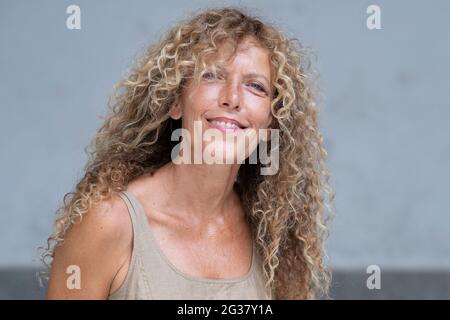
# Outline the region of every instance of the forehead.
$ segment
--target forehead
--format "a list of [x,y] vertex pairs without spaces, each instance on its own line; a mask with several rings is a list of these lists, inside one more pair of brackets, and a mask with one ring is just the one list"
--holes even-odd
[[232,53],[229,43],[225,42],[221,43],[218,47],[218,53],[211,62],[218,66],[226,68],[235,67],[240,68],[245,67],[248,72],[264,73],[266,76],[270,77],[271,71],[271,66],[269,56],[269,50],[261,46],[255,38],[251,37],[246,37],[239,43],[234,56],[230,54]]

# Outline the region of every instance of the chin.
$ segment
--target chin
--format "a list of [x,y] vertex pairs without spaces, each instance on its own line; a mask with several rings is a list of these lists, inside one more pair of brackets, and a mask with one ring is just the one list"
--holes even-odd
[[[204,152],[204,157],[209,157],[207,160],[209,164],[213,161],[217,161],[214,163],[231,164],[243,163],[248,156],[245,150],[238,151],[239,147],[237,143],[229,143],[227,144],[225,138],[224,141],[219,143],[213,143],[214,145],[209,144],[205,147]],[[221,155],[215,152],[218,150],[222,150]],[[221,161],[219,161],[219,156]],[[237,156],[240,155],[240,158]]]

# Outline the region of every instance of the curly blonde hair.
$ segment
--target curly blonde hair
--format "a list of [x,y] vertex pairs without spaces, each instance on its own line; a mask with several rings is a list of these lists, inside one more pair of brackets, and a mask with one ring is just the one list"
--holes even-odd
[[272,84],[274,93],[271,103],[271,112],[279,129],[279,171],[274,175],[259,175],[261,164],[243,163],[238,174],[237,189],[257,243],[257,248],[263,259],[263,270],[266,277],[266,285],[275,299],[314,299],[328,296],[332,274],[323,261],[325,256],[324,243],[329,234],[327,223],[331,216],[326,215],[327,202],[334,198],[328,183],[330,179],[325,166],[326,152],[322,146],[323,139],[318,126],[316,100],[308,51],[295,39],[287,39],[277,29],[246,13],[241,8],[227,7],[206,10],[176,25],[155,44],[151,45],[140,58],[128,76],[117,84],[108,104],[110,111],[93,139],[86,149],[89,159],[84,169],[84,175],[76,185],[74,191],[65,194],[62,206],[58,209],[54,232],[48,237],[42,258],[48,276],[50,265],[47,260],[54,257],[55,247],[61,244],[68,229],[95,205],[125,189],[129,182],[140,175],[153,172],[171,160],[170,155],[175,143],[170,139],[172,131],[181,126],[180,122],[169,117],[169,109],[179,95],[187,78],[199,79],[217,52],[218,44],[224,39],[235,49],[245,36],[251,36],[257,39],[257,43],[269,51],[273,75]]

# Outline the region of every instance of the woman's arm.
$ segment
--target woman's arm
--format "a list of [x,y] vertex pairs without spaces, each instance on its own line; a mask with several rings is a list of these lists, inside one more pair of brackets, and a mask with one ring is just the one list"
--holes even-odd
[[[116,276],[121,269],[121,282],[124,277],[123,267],[128,268],[126,264],[131,256],[133,235],[131,221],[125,203],[118,196],[102,202],[84,215],[80,222],[71,226],[64,239],[63,245],[56,248],[51,270],[47,294],[47,299],[106,299],[115,280],[114,287],[118,287]],[[79,288],[76,287],[79,282]]]

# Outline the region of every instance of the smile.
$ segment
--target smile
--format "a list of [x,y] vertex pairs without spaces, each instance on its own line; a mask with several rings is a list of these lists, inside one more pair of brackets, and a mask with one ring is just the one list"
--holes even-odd
[[230,131],[234,132],[235,131],[245,129],[245,126],[244,126],[236,120],[228,118],[220,117],[218,118],[207,119],[207,120],[211,127],[216,128],[220,130],[225,132]]

